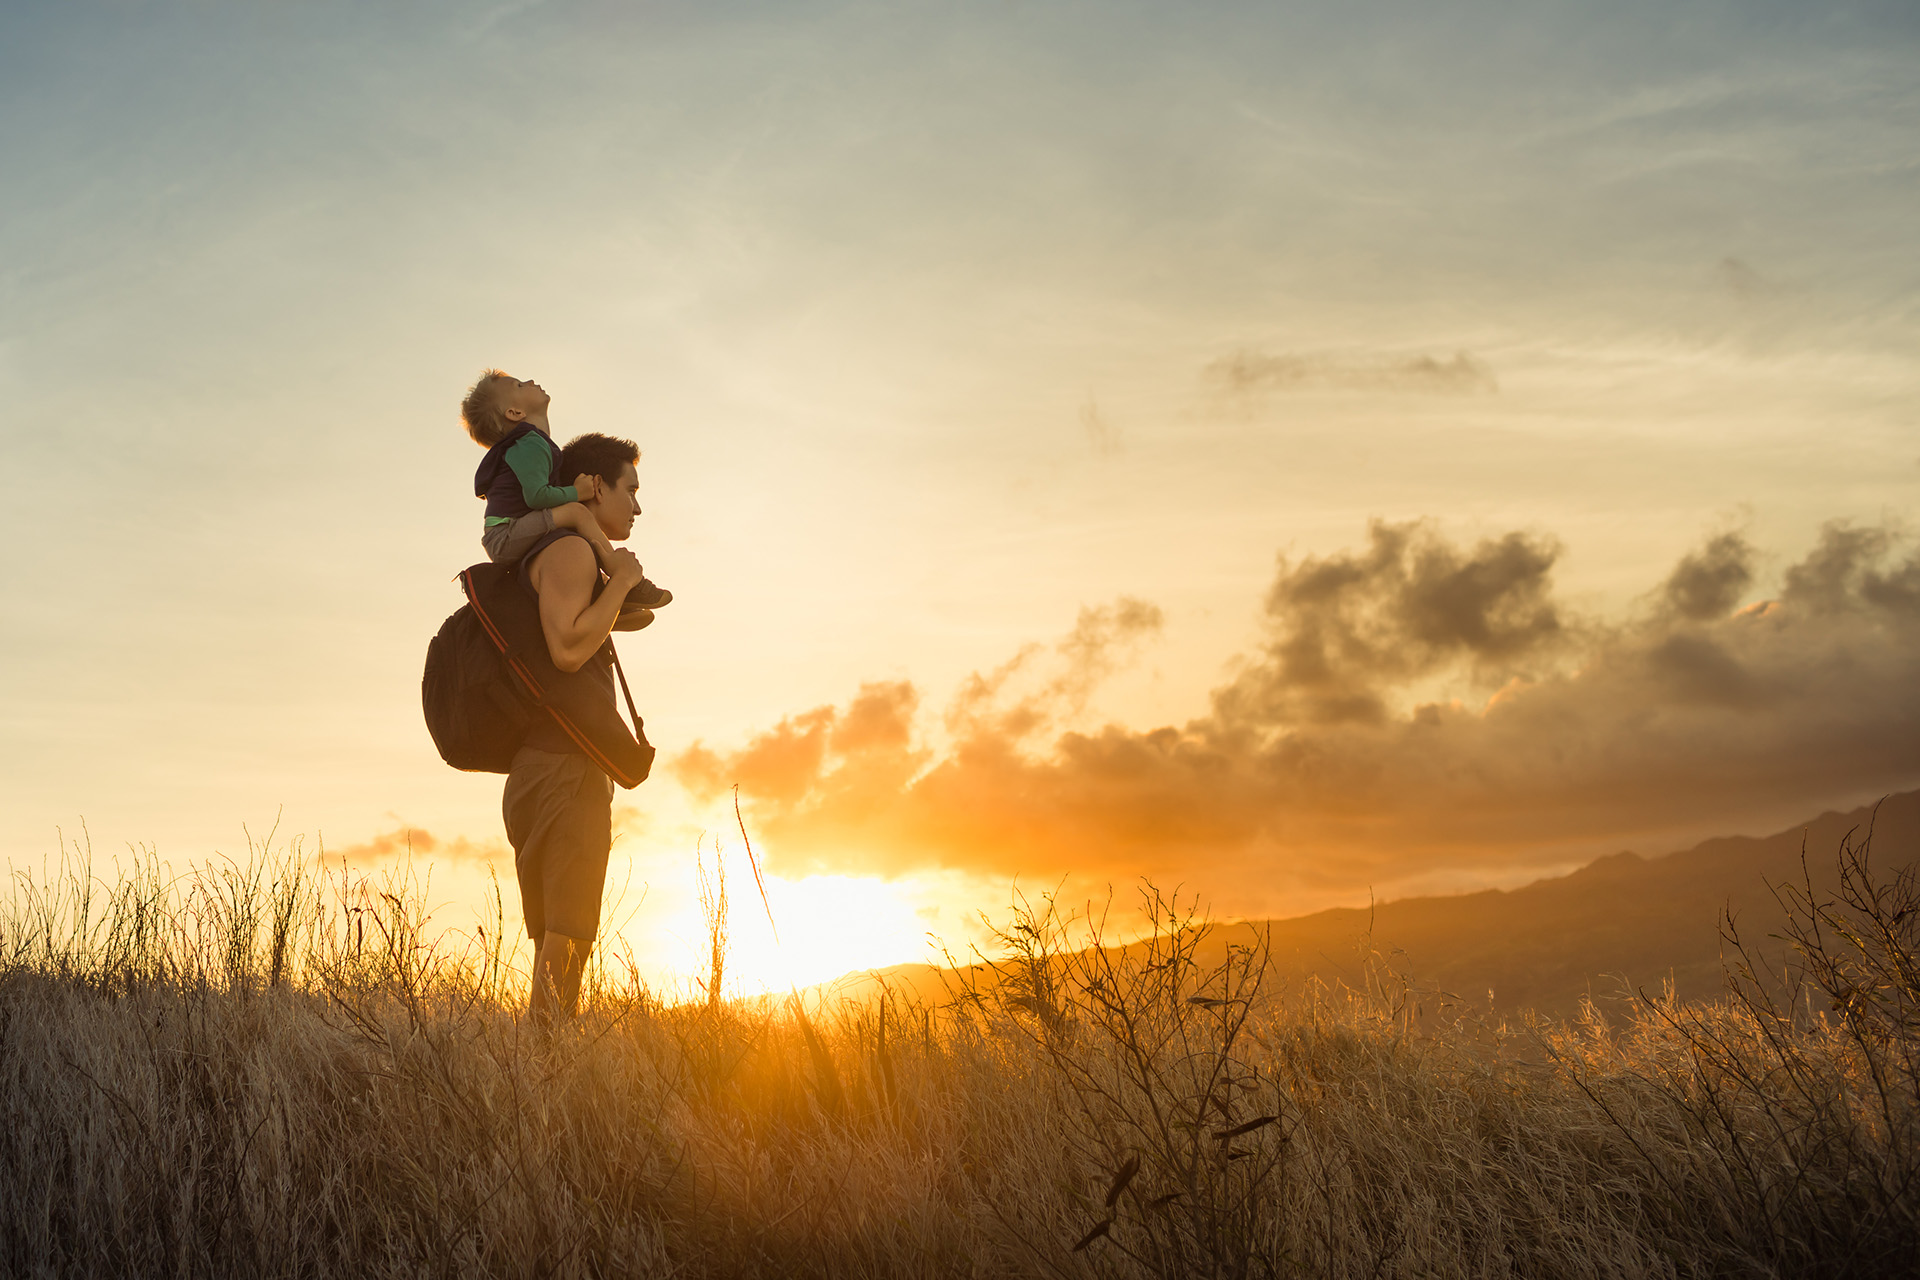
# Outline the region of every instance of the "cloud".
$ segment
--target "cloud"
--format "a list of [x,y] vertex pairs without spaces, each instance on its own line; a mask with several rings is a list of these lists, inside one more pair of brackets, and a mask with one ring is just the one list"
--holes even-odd
[[696,744],[673,768],[696,795],[739,782],[775,867],[899,872],[939,865],[992,874],[1122,880],[1141,873],[1206,886],[1226,910],[1303,909],[1467,868],[1492,877],[1628,844],[1792,820],[1838,799],[1906,786],[1920,778],[1920,561],[1891,530],[1830,523],[1772,598],[1737,608],[1753,581],[1753,551],[1741,536],[1723,533],[1683,558],[1636,615],[1612,622],[1577,615],[1554,596],[1555,540],[1520,530],[1461,547],[1427,523],[1373,523],[1358,550],[1280,562],[1265,599],[1263,639],[1193,720],[1144,732],[1113,724],[1088,733],[1067,727],[1093,686],[1159,627],[1158,610],[1134,600],[1087,612],[1060,644],[1027,647],[1002,667],[964,682],[942,717],[950,741],[937,751],[918,728],[919,691],[909,683],[867,685],[847,707],[818,706],[728,752]]
[[1210,363],[1204,371],[1208,379],[1238,394],[1317,390],[1376,391],[1436,395],[1496,394],[1498,383],[1488,366],[1463,350],[1449,358],[1415,355],[1284,353],[1267,355],[1243,351]]
[[363,866],[384,862],[411,859],[417,863],[510,860],[510,855],[502,840],[475,841],[463,836],[450,839],[438,837],[423,829],[400,825],[389,831],[377,834],[363,842],[341,846],[327,846],[321,855],[327,863],[338,864],[343,858],[348,864]]
[[[844,709],[824,705],[786,718],[738,751],[720,754],[699,741],[670,761],[674,776],[695,795],[710,800],[736,784],[758,813],[794,813],[830,807],[839,821],[883,822],[934,758],[932,750],[915,742],[914,721],[921,695],[911,682],[868,682]],[[944,710],[945,725],[960,741],[1016,744],[1081,711],[1092,690],[1163,624],[1161,610],[1144,602],[1124,597],[1110,606],[1082,609],[1074,630],[1051,648],[1029,644],[993,672],[969,676]]]
[[1559,646],[1568,631],[1549,595],[1549,574],[1560,550],[1552,541],[1514,532],[1462,553],[1422,523],[1395,525],[1377,521],[1370,526],[1367,550],[1290,564],[1284,559],[1264,605],[1271,637],[1262,659],[1214,696],[1215,718],[1222,724],[1385,722],[1390,690],[1455,665],[1497,682]]
[[1682,617],[1697,622],[1709,621],[1723,617],[1730,612],[1753,582],[1753,550],[1739,533],[1726,533],[1713,538],[1701,550],[1683,557],[1663,586],[1664,601]]
[[944,714],[948,731],[969,738],[991,732],[1017,741],[1083,710],[1093,689],[1133,655],[1139,644],[1159,631],[1165,619],[1156,605],[1124,596],[1109,606],[1081,609],[1074,630],[1049,650],[1037,644],[1023,647],[1014,657],[986,676],[975,673],[965,680]]

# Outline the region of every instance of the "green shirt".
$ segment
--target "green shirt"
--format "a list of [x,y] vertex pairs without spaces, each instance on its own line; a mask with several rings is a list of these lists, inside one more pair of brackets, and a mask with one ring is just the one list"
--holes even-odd
[[[538,429],[528,432],[507,449],[502,457],[521,484],[523,498],[529,508],[536,510],[551,508],[578,501],[577,489],[571,485],[555,485],[550,483],[557,454],[550,439]],[[484,523],[491,525],[510,523],[513,517],[488,517]]]

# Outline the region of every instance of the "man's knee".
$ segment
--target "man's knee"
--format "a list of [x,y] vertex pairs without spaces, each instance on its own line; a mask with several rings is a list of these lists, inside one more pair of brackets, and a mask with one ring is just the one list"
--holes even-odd
[[542,939],[541,954],[550,960],[563,959],[573,963],[582,963],[593,947],[594,939],[574,937],[553,931],[547,931]]

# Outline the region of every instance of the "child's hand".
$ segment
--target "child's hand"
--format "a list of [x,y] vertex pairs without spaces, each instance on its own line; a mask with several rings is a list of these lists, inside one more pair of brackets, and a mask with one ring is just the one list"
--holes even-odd
[[579,502],[590,501],[598,497],[599,487],[599,476],[584,473],[576,477],[574,484]]

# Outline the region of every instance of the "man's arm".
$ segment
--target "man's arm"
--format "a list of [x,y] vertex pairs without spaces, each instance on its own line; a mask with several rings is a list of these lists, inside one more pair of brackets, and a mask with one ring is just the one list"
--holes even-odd
[[600,578],[594,550],[581,539],[568,537],[557,541],[538,553],[530,569],[530,580],[539,597],[539,612],[544,636],[554,665],[564,672],[577,671],[604,644],[618,616],[618,610],[628,591],[641,580],[640,564],[629,550],[614,550],[610,584],[595,601],[592,589]]

